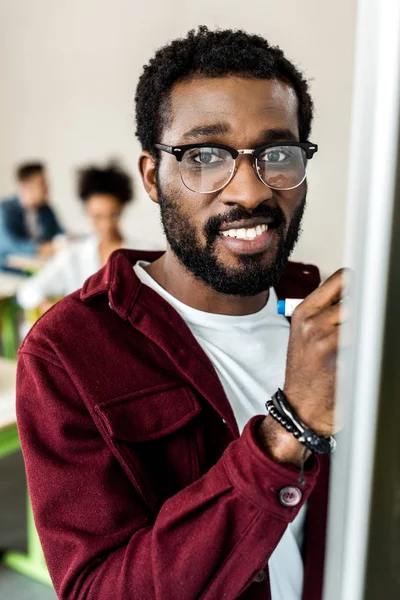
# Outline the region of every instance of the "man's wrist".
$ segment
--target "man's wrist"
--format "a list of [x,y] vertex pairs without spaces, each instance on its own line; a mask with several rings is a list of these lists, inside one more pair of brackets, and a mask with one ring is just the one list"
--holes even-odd
[[[281,464],[289,464],[300,468],[304,457],[305,448],[291,433],[287,431],[276,421],[271,416],[267,416],[260,424],[258,431],[258,438],[261,446],[272,459]],[[307,451],[306,458],[310,456],[311,452]]]

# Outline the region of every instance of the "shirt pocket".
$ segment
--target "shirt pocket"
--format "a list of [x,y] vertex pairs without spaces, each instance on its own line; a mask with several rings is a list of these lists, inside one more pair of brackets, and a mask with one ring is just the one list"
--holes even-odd
[[201,408],[199,401],[189,387],[175,384],[154,388],[138,393],[133,393],[109,400],[96,406],[96,410],[113,452],[128,476],[148,506],[157,512],[165,500],[199,478],[200,474],[198,450],[197,446],[199,419]]

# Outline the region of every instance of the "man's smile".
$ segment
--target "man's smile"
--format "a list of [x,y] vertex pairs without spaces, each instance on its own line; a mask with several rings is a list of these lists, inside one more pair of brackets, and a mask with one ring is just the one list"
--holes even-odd
[[[273,220],[271,217],[259,216],[261,217],[256,217],[238,220],[221,225],[219,230],[223,235],[227,232],[238,231],[242,231],[240,238],[244,236],[243,230],[250,231],[249,237],[253,238],[262,233],[272,224]],[[238,237],[238,235],[236,234],[231,237]],[[255,235],[251,232],[254,230],[255,231]]]
[[263,224],[252,227],[239,227],[241,228],[233,227],[226,230],[221,230],[220,233],[223,237],[232,237],[238,239],[252,240],[262,235],[266,231],[268,231],[268,224]]
[[239,255],[247,254],[248,255],[260,253],[266,251],[276,239],[276,230],[268,227],[267,223],[249,228],[233,228],[221,231],[220,230],[219,237],[223,244],[233,253]]

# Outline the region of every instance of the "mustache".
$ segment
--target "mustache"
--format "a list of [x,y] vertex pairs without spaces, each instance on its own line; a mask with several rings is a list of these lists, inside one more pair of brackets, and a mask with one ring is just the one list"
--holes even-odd
[[272,221],[270,227],[278,228],[286,224],[286,219],[282,209],[278,206],[270,206],[266,204],[261,204],[251,211],[248,211],[241,206],[237,206],[228,212],[210,218],[204,226],[204,233],[207,240],[209,241],[217,235],[222,225],[226,225],[233,222],[250,220],[256,218],[265,218]]

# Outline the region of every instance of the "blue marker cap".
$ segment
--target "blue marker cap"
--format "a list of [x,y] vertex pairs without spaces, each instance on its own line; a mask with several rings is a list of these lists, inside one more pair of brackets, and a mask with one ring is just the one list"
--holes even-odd
[[285,309],[286,301],[284,300],[278,300],[277,306],[277,310],[278,314],[285,315]]

